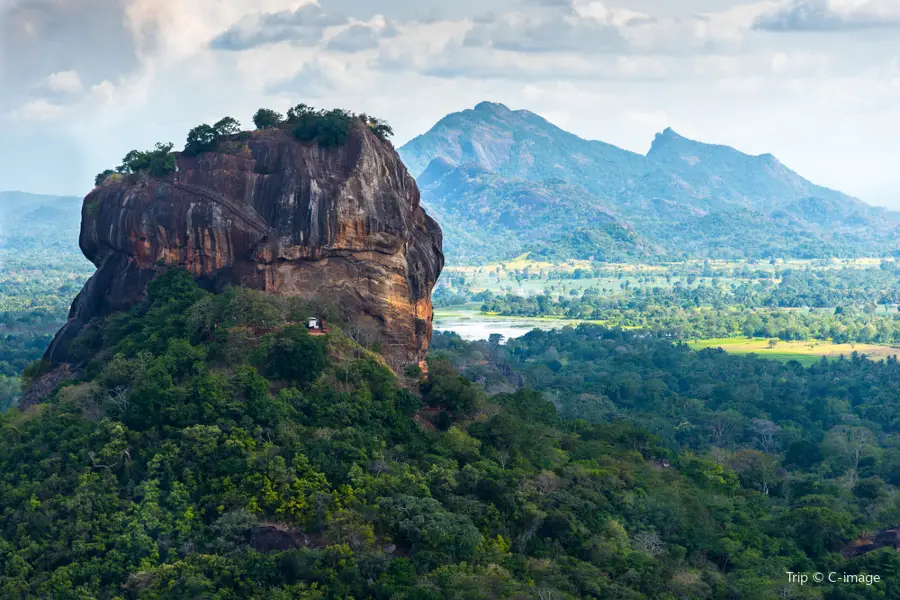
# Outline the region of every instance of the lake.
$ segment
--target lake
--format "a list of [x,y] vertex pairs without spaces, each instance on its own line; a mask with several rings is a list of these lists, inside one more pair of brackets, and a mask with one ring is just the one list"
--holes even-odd
[[572,320],[532,318],[524,317],[508,317],[485,315],[480,312],[480,306],[436,309],[433,324],[434,331],[451,331],[456,333],[465,340],[487,340],[491,334],[499,334],[508,339],[520,337],[534,329],[541,329],[545,330],[558,329],[568,325],[577,325],[582,321]]

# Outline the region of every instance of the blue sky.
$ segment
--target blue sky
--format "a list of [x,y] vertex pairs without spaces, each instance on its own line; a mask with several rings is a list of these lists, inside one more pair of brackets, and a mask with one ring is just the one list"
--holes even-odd
[[751,153],[770,152],[811,180],[858,196],[871,203],[900,207],[900,110],[900,3],[896,0],[609,0],[377,0],[0,0],[0,188],[83,196],[97,171],[115,165],[131,148],[148,148],[158,141],[182,142],[189,127],[230,115],[248,123],[256,107],[284,109],[299,102],[369,112],[391,121],[399,144],[424,131],[445,114],[488,100],[534,111],[574,133],[645,153],[657,132],[670,126],[688,137],[733,146]]

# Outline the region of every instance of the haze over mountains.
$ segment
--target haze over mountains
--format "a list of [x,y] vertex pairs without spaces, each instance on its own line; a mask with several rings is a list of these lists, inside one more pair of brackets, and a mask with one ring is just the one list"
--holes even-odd
[[76,197],[38,195],[19,192],[0,192],[0,249],[33,250],[80,254],[78,247],[78,235],[81,217],[81,199]]
[[897,248],[900,214],[871,206],[838,191],[818,186],[784,166],[773,155],[750,156],[732,148],[692,141],[669,129],[657,135],[646,157],[599,141],[588,141],[559,128],[527,110],[514,111],[501,104],[484,102],[472,109],[449,115],[400,149],[401,156],[420,184],[423,200],[445,228],[445,249],[451,262],[505,259],[526,252],[549,258],[592,258],[600,259],[709,257],[714,258],[816,257],[892,254]]

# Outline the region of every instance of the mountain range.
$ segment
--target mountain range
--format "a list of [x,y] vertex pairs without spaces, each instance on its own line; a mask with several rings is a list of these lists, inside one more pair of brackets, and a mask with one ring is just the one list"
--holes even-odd
[[511,110],[502,104],[483,102],[473,109],[451,114],[398,150],[419,184],[424,202],[445,229],[445,250],[451,262],[475,262],[510,258],[526,252],[549,259],[588,258],[603,260],[705,258],[763,258],[781,256],[808,258],[894,254],[900,246],[900,214],[867,205],[860,200],[810,182],[768,154],[752,156],[729,147],[693,141],[668,128],[657,136],[646,156],[605,143],[583,139],[526,110]]

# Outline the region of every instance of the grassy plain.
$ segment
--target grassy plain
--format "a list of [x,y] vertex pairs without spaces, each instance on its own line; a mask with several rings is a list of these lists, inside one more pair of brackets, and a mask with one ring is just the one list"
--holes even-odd
[[865,344],[837,344],[816,340],[787,342],[782,340],[773,346],[769,346],[769,340],[760,338],[722,338],[720,339],[694,340],[687,343],[694,349],[719,348],[733,354],[755,354],[763,358],[785,361],[795,360],[807,366],[816,362],[823,357],[835,359],[841,356],[849,357],[854,351],[873,360],[882,360],[888,356],[900,354],[900,347]]

